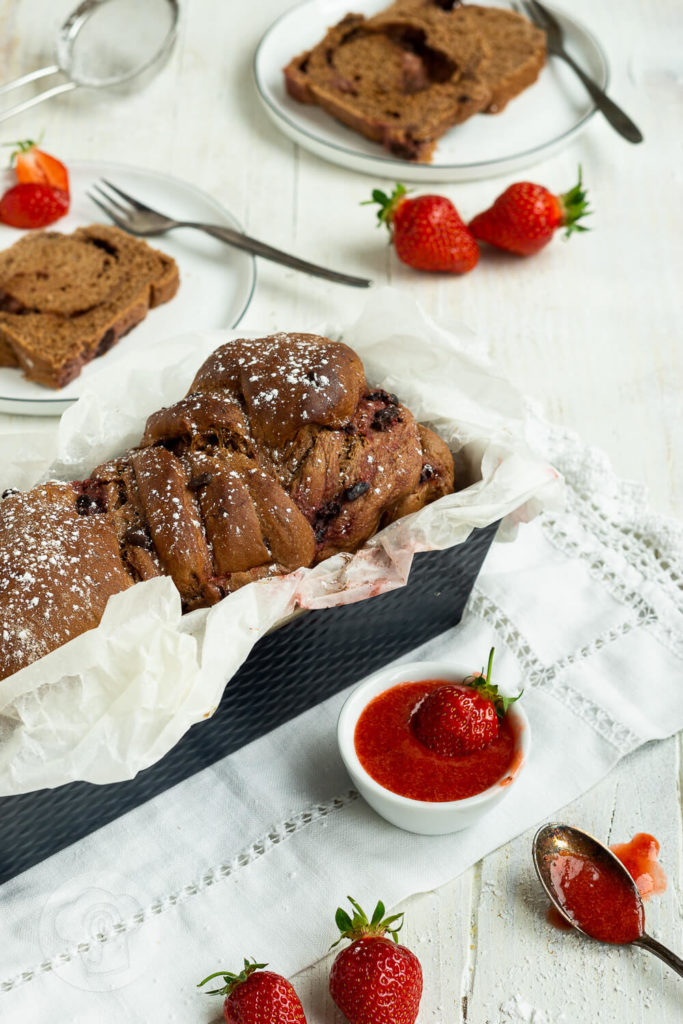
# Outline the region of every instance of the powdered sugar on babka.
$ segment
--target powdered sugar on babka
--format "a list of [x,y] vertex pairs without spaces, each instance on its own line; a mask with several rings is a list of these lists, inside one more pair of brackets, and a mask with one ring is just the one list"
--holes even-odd
[[77,493],[71,484],[49,483],[26,494],[12,494],[0,502],[0,633],[3,639],[0,660],[1,675],[7,675],[35,660],[77,634],[98,624],[109,596],[124,589],[134,582],[122,566],[113,520],[105,515],[82,515],[77,510]]

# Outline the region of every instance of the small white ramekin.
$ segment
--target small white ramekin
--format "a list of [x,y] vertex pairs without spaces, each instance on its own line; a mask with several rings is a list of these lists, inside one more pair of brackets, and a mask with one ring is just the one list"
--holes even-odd
[[370,806],[387,821],[407,831],[421,834],[436,835],[458,831],[471,825],[498,804],[512,788],[528,758],[530,747],[530,730],[527,716],[518,703],[512,704],[507,712],[515,733],[516,743],[511,772],[506,772],[502,779],[480,793],[464,799],[444,802],[423,801],[405,797],[386,789],[369,775],[358,758],[354,742],[356,725],[363,710],[374,697],[400,683],[436,679],[452,682],[460,682],[473,673],[472,667],[445,662],[430,661],[406,664],[381,669],[362,682],[348,697],[339,716],[337,734],[340,753],[354,785]]

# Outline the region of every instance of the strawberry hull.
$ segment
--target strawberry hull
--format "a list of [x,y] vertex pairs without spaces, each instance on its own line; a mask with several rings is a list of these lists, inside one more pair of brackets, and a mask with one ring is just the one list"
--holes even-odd
[[388,662],[457,624],[499,524],[474,531],[465,543],[441,550],[416,554],[407,586],[353,604],[307,612],[261,639],[231,681],[222,702],[213,717],[194,726],[164,758],[129,781],[99,786],[82,782],[0,799],[3,840],[0,852],[0,884],[133,809],[366,676]]

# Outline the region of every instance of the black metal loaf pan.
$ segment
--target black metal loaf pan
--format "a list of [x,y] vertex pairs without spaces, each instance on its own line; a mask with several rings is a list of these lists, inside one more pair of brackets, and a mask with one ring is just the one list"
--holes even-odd
[[162,760],[127,782],[101,785],[79,782],[17,796],[0,798],[0,883],[13,877],[325,699],[388,662],[458,623],[498,524],[475,530],[465,543],[444,550],[416,554],[407,586],[354,604],[306,613],[261,639],[227,687],[223,701],[212,718],[194,726]]

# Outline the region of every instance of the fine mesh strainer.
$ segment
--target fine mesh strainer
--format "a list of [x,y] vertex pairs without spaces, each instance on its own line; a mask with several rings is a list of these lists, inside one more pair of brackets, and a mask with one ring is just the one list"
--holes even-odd
[[167,58],[174,44],[178,28],[179,8],[178,0],[84,0],[70,15],[58,31],[55,50],[56,63],[24,75],[0,87],[0,95],[37,80],[57,75],[67,79],[1,112],[0,122],[45,100],[80,87],[107,88],[142,84],[143,75],[156,72]]

